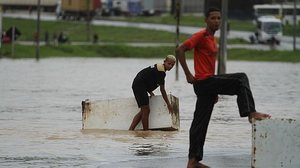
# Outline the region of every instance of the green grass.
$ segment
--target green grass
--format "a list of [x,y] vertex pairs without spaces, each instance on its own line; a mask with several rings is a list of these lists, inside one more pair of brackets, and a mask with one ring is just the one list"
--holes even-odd
[[[173,33],[161,31],[140,29],[136,28],[117,27],[105,26],[91,26],[91,34],[97,33],[101,42],[107,42],[115,45],[68,45],[68,44],[56,46],[40,46],[40,54],[41,58],[52,57],[72,57],[76,56],[81,57],[131,57],[154,58],[169,54],[174,54],[175,47],[131,47],[121,44],[128,42],[143,43],[147,42],[156,43],[174,43],[175,46],[175,34]],[[243,49],[228,49],[228,60],[235,60],[268,61],[300,62],[299,58],[300,52],[299,50],[294,52],[290,51],[258,51]],[[43,35],[47,30],[51,36],[55,32],[57,33],[63,30],[69,37],[71,41],[87,41],[86,24],[82,22],[59,21],[55,22],[47,21],[41,21],[41,35]],[[3,18],[3,31],[14,25],[20,30],[22,34],[18,40],[25,41],[32,41],[32,34],[34,33],[36,24],[34,20]],[[11,50],[11,45],[3,45],[0,51],[0,57],[17,58],[35,58],[35,46],[22,45],[16,44],[14,51],[14,56],[12,57]],[[152,19],[159,23],[160,22],[169,23],[174,22],[174,18],[170,18],[170,16],[166,16],[162,17],[140,17],[124,18],[127,19],[132,19],[136,21],[148,21],[144,18],[149,18],[153,23]],[[199,20],[199,17],[193,16],[184,19],[185,24],[191,24]],[[241,39],[230,39],[227,44],[242,44],[249,43]],[[181,42],[189,37],[181,33],[180,38]],[[232,22],[232,29],[241,22]],[[187,53],[188,58],[192,58],[192,52]],[[245,21],[245,25],[239,25],[239,27],[248,27]],[[43,40],[43,36],[41,36],[41,40]]]
[[[160,58],[163,56],[170,54],[174,54],[175,47],[134,47],[122,45],[78,45],[74,46],[70,45],[61,45],[57,47],[49,46],[41,46],[40,51],[41,58],[54,57],[113,57],[136,58]],[[300,49],[294,52],[288,51],[262,51],[242,49],[228,49],[228,60],[260,61],[295,62],[300,62]],[[0,53],[1,57],[13,58],[16,59],[21,58],[35,58],[35,47],[33,46],[15,45],[15,52],[13,57],[11,55],[11,45],[4,45]],[[192,51],[186,53],[187,58],[192,59]]]
[[[91,31],[90,35],[96,34],[99,36],[99,40],[103,42],[114,43],[139,42],[169,43],[175,43],[176,37],[174,33],[162,31],[155,30],[151,30],[135,28],[124,27],[102,26],[91,26]],[[44,36],[45,32],[48,32],[50,36],[50,40],[53,40],[52,37],[55,32],[57,34],[62,31],[68,36],[71,41],[75,41],[82,42],[87,41],[87,27],[85,23],[79,22],[59,21],[55,22],[47,21],[41,21],[41,40],[45,40]],[[19,29],[22,34],[18,40],[21,41],[33,41],[33,34],[35,31],[36,22],[33,20],[4,18],[3,23],[3,30],[6,30],[13,25],[14,25]],[[228,40],[228,44],[247,43],[243,40],[239,39],[232,39]],[[183,41],[190,36],[185,34],[180,34],[179,41]],[[92,39],[92,37],[89,38]]]
[[[175,47],[133,47],[122,45],[78,45],[74,46],[70,45],[61,45],[57,47],[49,46],[44,46],[40,47],[40,52],[41,58],[54,57],[123,57],[127,58],[131,57],[132,58],[136,57],[149,58],[155,58],[155,57],[159,58],[163,56],[163,55],[174,54]],[[36,48],[33,46],[15,45],[15,52],[13,57],[11,55],[11,49],[10,45],[3,45],[1,52],[2,57],[6,57],[11,58],[35,58],[35,54]]]
[[[100,19],[113,20],[121,21],[136,22],[154,23],[163,24],[168,24],[175,25],[176,23],[174,16],[170,15],[164,15],[162,16],[155,16],[149,17],[145,16],[131,17],[103,17]],[[253,32],[254,32],[256,28],[255,25],[252,20],[243,20],[229,19],[230,26],[230,30],[248,31]],[[204,17],[203,16],[189,15],[182,15],[180,19],[180,25],[191,26],[201,27],[205,27]],[[285,25],[283,28],[283,34],[288,36],[292,36],[293,34],[293,26],[291,25]],[[296,28],[297,35],[299,38],[300,34],[300,28],[299,24]]]
[[[94,34],[98,35],[100,41],[109,42],[116,42],[120,43],[125,42],[152,42],[173,43],[175,40],[175,34],[170,32],[143,29],[135,28],[124,27],[102,26],[91,26],[90,37]],[[69,38],[72,41],[87,41],[87,27],[85,23],[81,22],[59,21],[55,22],[47,21],[41,21],[41,40],[44,40],[44,36],[45,32],[49,33],[51,40],[54,33],[58,34],[58,33],[63,31]],[[33,34],[36,30],[36,22],[33,20],[19,19],[3,18],[3,30],[6,30],[13,25],[14,25],[20,30],[22,34],[18,40],[23,41],[33,41]],[[181,34],[179,38],[181,42],[189,36],[187,35]]]
[[[91,41],[92,35],[96,33],[99,37],[99,40],[106,42],[116,42],[120,43],[125,42],[162,42],[173,43],[175,40],[175,34],[170,32],[124,27],[102,26],[91,26],[89,37]],[[45,32],[49,33],[51,40],[53,35],[63,31],[67,35],[71,41],[87,41],[88,38],[87,27],[86,23],[82,22],[62,21],[41,21],[41,40],[45,39],[44,38]],[[14,25],[20,30],[22,34],[18,40],[25,41],[33,41],[33,34],[36,29],[36,21],[24,19],[4,18],[3,21],[3,30],[6,30],[13,25]],[[111,17],[108,19],[115,20],[121,20],[135,22],[160,23],[167,24],[175,24],[175,18],[170,15],[160,16],[147,17],[143,16],[133,17]],[[251,31],[254,32],[255,28],[252,21],[230,20],[230,29],[233,30]],[[188,16],[182,16],[181,25],[187,25],[191,26],[204,27],[204,18],[200,16],[186,15]],[[290,25],[286,25],[284,28],[284,34],[293,35],[293,27]],[[189,35],[184,34],[180,34],[179,38],[180,42],[189,37]],[[300,26],[298,26],[296,32],[300,32]],[[237,42],[237,40],[233,40],[235,45]],[[231,43],[232,39],[228,41]],[[300,34],[298,33],[298,37]]]
[[275,50],[265,51],[254,50],[240,49],[229,49],[227,55],[228,53],[228,59],[231,60],[236,60],[255,61],[263,61],[286,62],[300,62],[300,50],[296,50],[295,52],[289,51],[279,51]]

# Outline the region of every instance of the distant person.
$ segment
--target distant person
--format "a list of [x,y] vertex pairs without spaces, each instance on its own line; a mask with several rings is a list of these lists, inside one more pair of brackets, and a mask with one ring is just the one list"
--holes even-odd
[[45,33],[45,43],[48,47],[49,43],[49,34],[47,30]]
[[95,33],[93,36],[93,43],[96,44],[98,43],[98,35]]
[[160,91],[164,100],[167,105],[169,112],[169,113],[173,113],[173,109],[167,96],[165,89],[165,81],[166,71],[170,71],[173,67],[176,61],[176,57],[172,55],[168,55],[165,59],[163,63],[164,64],[156,64],[152,66],[150,66],[142,70],[138,73],[134,79],[132,86],[133,92],[139,108],[140,108],[140,111],[135,116],[130,126],[129,130],[134,130],[140,121],[141,121],[143,126],[143,130],[148,130],[149,128],[149,120],[148,122],[150,110],[149,103],[149,98],[148,94],[149,92],[150,96],[154,96],[153,90],[154,91],[158,86],[160,87]]
[[30,7],[29,5],[28,10],[30,15],[31,15],[33,10],[31,5]]
[[38,41],[39,37],[39,36],[38,32],[33,32],[32,37],[33,35],[33,39],[36,43]]
[[3,31],[1,37],[1,41],[4,45],[5,44],[11,43],[11,38],[8,36],[7,35],[5,31]]
[[[207,130],[214,105],[218,100],[218,95],[237,95],[237,101],[240,117],[248,117],[249,122],[251,123],[253,118],[254,119],[260,120],[272,117],[267,114],[257,112],[255,108],[254,98],[253,98],[247,75],[244,73],[239,73],[215,75],[215,68],[216,58],[218,50],[216,40],[214,36],[215,32],[219,29],[221,21],[221,14],[219,9],[215,8],[209,8],[205,15],[206,28],[197,32],[188,39],[180,46],[176,49],[176,54],[183,69],[188,83],[193,84],[194,91],[197,96],[197,100],[194,113],[194,117],[190,128],[189,143],[190,143],[189,150],[187,168],[205,168],[209,167],[200,162],[203,158],[203,149],[206,136]],[[194,68],[195,76],[191,73],[186,62],[185,52],[194,50]]]
[[58,36],[58,43],[65,43],[69,42],[69,40],[67,36],[62,32],[60,32]]
[[276,38],[273,36],[272,36],[269,41],[270,47],[271,51],[272,50],[276,49]]
[[230,31],[230,24],[231,23],[227,22],[227,35],[229,35]]
[[56,32],[54,32],[52,36],[53,41],[53,45],[56,46],[58,45],[58,37]]

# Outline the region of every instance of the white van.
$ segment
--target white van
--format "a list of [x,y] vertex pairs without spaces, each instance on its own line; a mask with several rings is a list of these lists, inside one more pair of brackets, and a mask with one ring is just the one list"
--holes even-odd
[[279,45],[282,37],[282,25],[281,20],[273,16],[260,16],[256,21],[256,28],[255,37],[258,42],[263,43],[275,43],[278,45]]

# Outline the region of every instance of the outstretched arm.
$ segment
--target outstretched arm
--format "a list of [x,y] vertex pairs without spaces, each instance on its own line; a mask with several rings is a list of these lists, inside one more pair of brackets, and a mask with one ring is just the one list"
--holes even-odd
[[183,69],[186,76],[187,82],[193,84],[195,80],[193,75],[191,73],[187,65],[186,61],[185,52],[189,49],[184,45],[179,46],[176,50],[176,56],[178,59]]
[[160,90],[163,98],[167,105],[169,112],[169,113],[173,113],[173,109],[170,103],[166,93],[164,85],[160,85]]

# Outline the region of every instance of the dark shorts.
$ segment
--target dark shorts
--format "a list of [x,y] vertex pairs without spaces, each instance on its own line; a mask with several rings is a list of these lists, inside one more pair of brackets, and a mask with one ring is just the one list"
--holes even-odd
[[136,85],[133,84],[132,86],[133,92],[139,108],[142,106],[149,105],[149,100],[148,93],[145,87]]

